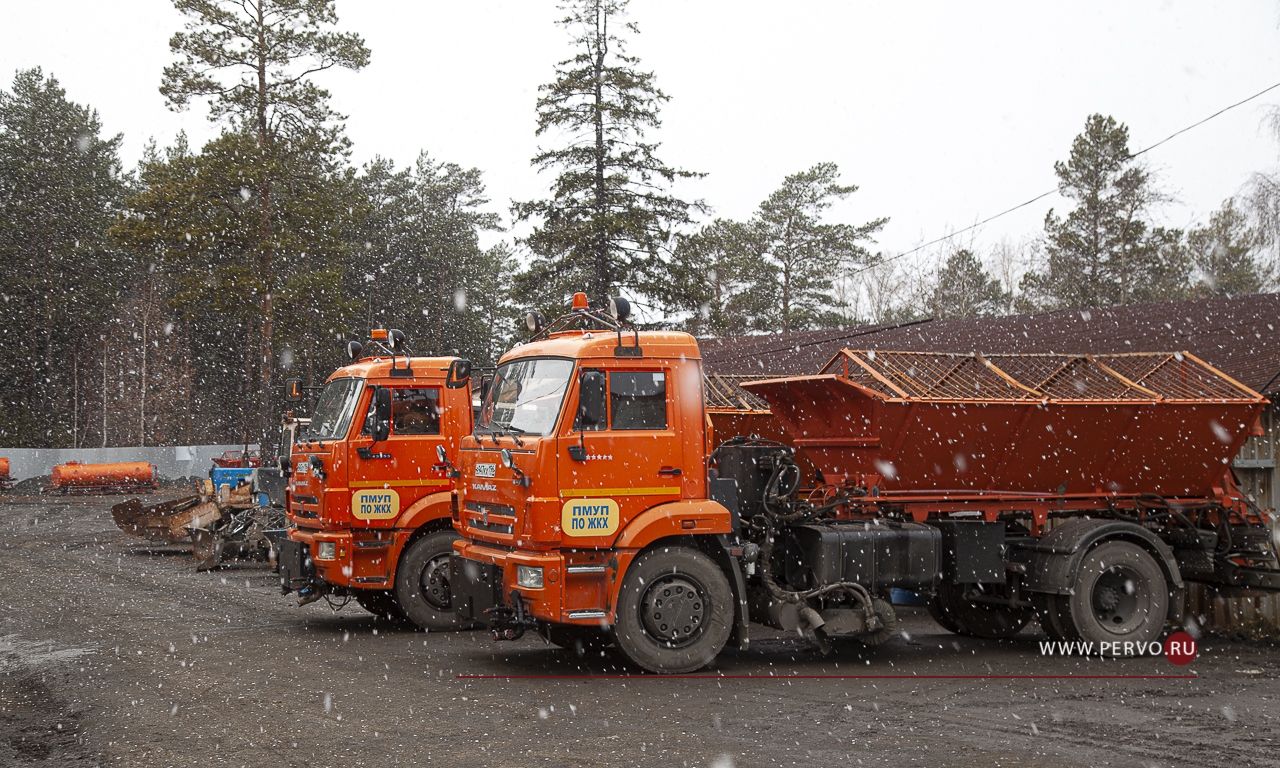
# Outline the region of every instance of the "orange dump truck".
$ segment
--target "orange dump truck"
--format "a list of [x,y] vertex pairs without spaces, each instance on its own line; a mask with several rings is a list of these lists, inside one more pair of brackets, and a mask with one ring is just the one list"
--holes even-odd
[[49,490],[70,494],[122,493],[146,489],[158,489],[157,467],[147,462],[125,462],[86,464],[74,460],[52,467]]
[[[320,393],[309,423],[281,464],[288,476],[287,510],[291,527],[286,541],[279,542],[278,567],[284,592],[296,591],[304,603],[327,598],[353,598],[376,615],[408,619],[431,631],[459,626],[449,595],[449,559],[455,535],[451,525],[451,481],[437,455],[437,448],[454,457],[461,438],[471,432],[472,410],[468,362],[454,358],[407,357],[400,331],[375,330],[368,345],[352,342],[348,350],[353,362],[331,374]],[[300,383],[290,382],[290,399],[302,398]]]
[[[759,403],[738,403],[739,417],[723,412],[719,430],[707,407],[697,341],[683,333],[637,331],[627,323],[625,301],[594,309],[580,293],[571,312],[545,327],[531,316],[534,338],[503,356],[481,406],[474,434],[463,439],[459,455],[451,593],[462,620],[484,623],[501,640],[532,630],[565,647],[614,644],[627,659],[653,672],[681,673],[705,666],[729,641],[746,647],[750,622],[809,633],[826,649],[838,637],[873,645],[893,636],[896,618],[888,593],[898,587],[925,593],[937,621],[952,631],[987,637],[1009,636],[1037,617],[1052,636],[1093,642],[1101,653],[1122,653],[1126,643],[1154,642],[1180,615],[1185,580],[1280,590],[1280,570],[1267,512],[1253,507],[1236,487],[1227,464],[1258,420],[1264,398],[1186,354],[1006,356],[845,352],[816,376],[744,383],[742,387],[767,401],[775,424],[761,421]],[[736,422],[751,425],[735,436],[724,429]]]

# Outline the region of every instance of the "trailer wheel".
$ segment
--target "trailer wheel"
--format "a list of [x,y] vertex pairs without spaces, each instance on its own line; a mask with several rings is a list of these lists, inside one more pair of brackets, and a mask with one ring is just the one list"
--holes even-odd
[[393,593],[387,590],[360,590],[355,592],[355,598],[358,604],[364,609],[375,616],[393,622],[403,622],[408,619],[395,600]]
[[649,671],[663,673],[685,673],[694,671],[711,662],[728,641],[734,618],[734,600],[727,577],[711,558],[699,551],[681,546],[661,546],[639,556],[627,571],[620,586],[614,635],[617,647],[630,661]]
[[[1163,570],[1149,553],[1138,545],[1125,541],[1109,541],[1101,544],[1086,554],[1080,565],[1071,595],[1058,597],[1059,617],[1064,633],[1083,642],[1096,643],[1148,643],[1157,640],[1162,633],[1166,622],[1169,600],[1168,588]],[[1119,654],[1119,645],[1110,647]]]
[[[928,605],[929,614],[944,628],[956,633],[991,639],[998,639],[1012,637],[1022,630],[1036,614],[1030,609],[974,602],[966,597],[968,585],[944,583],[939,585]],[[1007,588],[988,586],[988,590],[994,593],[1004,592]],[[992,594],[998,597],[1007,595]]]
[[452,606],[449,581],[452,544],[459,537],[453,530],[432,533],[417,540],[406,549],[400,558],[395,579],[395,598],[407,617],[420,627],[429,631],[458,630],[469,626],[460,620]]

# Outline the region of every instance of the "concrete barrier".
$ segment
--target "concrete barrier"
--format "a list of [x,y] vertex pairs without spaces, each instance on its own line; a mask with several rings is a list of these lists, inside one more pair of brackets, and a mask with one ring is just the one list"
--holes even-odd
[[[66,449],[36,449],[0,448],[0,457],[9,457],[11,464],[11,476],[20,481],[28,478],[49,475],[53,466],[70,461],[86,463],[103,463],[127,461],[145,461],[154,464],[160,477],[173,478],[192,476],[205,476],[213,465],[210,460],[226,451],[243,451],[244,444],[224,445]],[[250,450],[256,450],[259,445],[251,443]]]

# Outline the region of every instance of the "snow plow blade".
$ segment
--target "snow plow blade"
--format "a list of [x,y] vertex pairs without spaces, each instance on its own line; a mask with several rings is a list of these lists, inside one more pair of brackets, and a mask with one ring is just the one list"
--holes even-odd
[[112,517],[118,527],[127,534],[144,540],[167,543],[176,543],[189,540],[188,528],[202,528],[220,519],[224,514],[215,501],[203,501],[201,495],[193,495],[144,507],[140,499],[130,499],[112,507]]

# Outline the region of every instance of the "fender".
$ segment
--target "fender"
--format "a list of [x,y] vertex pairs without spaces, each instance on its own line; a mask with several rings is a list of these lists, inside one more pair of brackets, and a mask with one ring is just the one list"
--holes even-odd
[[683,500],[658,505],[643,512],[632,519],[616,538],[613,547],[617,549],[641,549],[655,541],[666,537],[715,534],[732,534],[731,515],[728,509],[717,502],[704,500]]
[[430,494],[413,503],[396,520],[395,529],[414,530],[434,520],[451,518],[451,491],[447,490]]
[[1007,555],[1008,561],[1026,564],[1026,574],[1021,587],[1026,591],[1070,595],[1084,555],[1098,543],[1111,540],[1125,540],[1141,546],[1154,557],[1164,573],[1170,590],[1169,620],[1181,621],[1184,586],[1177,563],[1167,545],[1150,531],[1136,524],[1117,520],[1080,518],[1067,521],[1034,543],[1011,546]]

